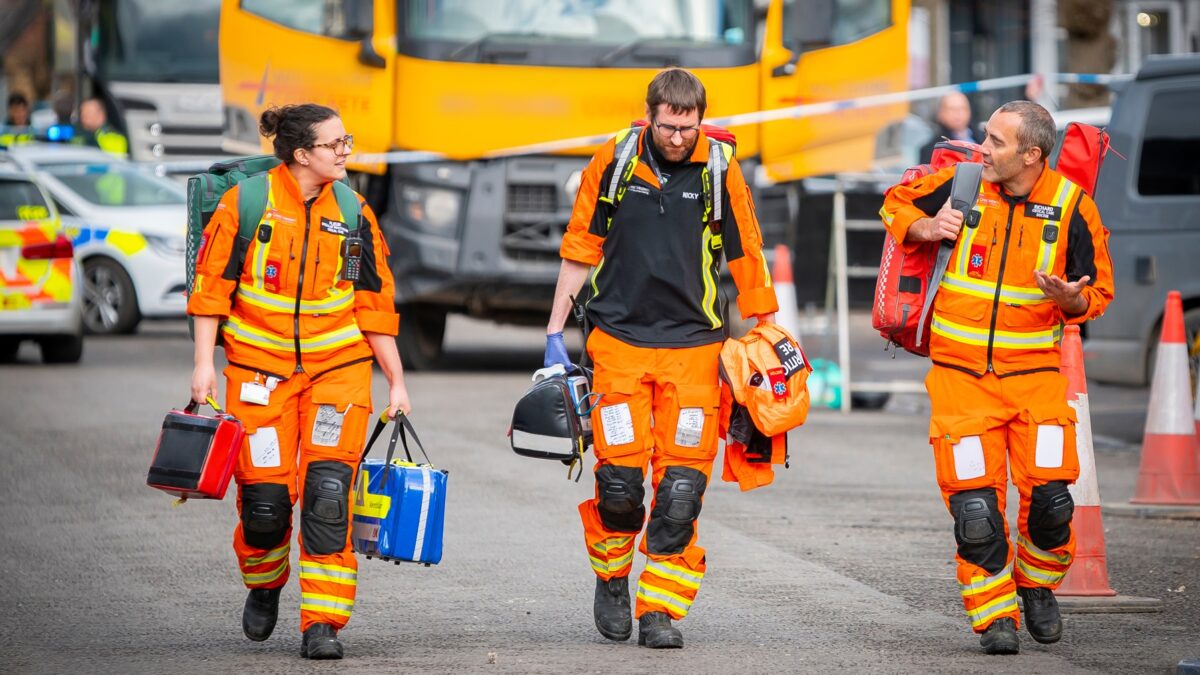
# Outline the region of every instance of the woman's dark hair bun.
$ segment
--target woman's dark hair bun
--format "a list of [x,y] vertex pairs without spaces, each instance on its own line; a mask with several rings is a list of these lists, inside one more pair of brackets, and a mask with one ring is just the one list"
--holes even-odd
[[290,163],[294,161],[294,154],[297,149],[311,148],[316,141],[316,126],[324,121],[339,116],[334,109],[318,104],[307,103],[270,107],[263,111],[259,120],[259,131],[265,138],[273,137],[274,155],[282,161]]

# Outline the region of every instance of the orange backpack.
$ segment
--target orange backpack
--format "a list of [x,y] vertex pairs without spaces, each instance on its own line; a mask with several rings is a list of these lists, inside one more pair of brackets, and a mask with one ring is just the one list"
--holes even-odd
[[810,404],[806,383],[812,368],[795,339],[784,329],[776,324],[759,324],[740,339],[726,339],[720,352],[719,367],[721,378],[729,388],[736,403],[746,408],[755,428],[765,436],[772,437],[786,432],[803,424],[806,419]]

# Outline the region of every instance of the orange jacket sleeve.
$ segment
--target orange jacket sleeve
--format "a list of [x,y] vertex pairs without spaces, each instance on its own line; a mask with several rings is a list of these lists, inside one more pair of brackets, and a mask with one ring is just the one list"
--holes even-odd
[[241,270],[229,264],[233,254],[239,226],[237,212],[237,187],[225,193],[204,231],[200,248],[196,258],[194,287],[187,304],[187,314],[194,316],[214,316],[224,319],[229,317],[233,294],[236,289]]
[[611,206],[602,193],[610,176],[617,139],[612,138],[593,156],[581,176],[581,180],[571,216],[560,249],[560,257],[592,266],[599,262],[602,256],[602,246],[608,219],[611,215]]
[[1069,225],[1067,236],[1067,261],[1065,276],[1067,281],[1074,282],[1085,276],[1092,277],[1082,292],[1089,302],[1088,309],[1080,315],[1063,315],[1067,324],[1079,324],[1102,315],[1114,296],[1114,279],[1108,244],[1109,233],[1102,223],[1094,201],[1082,192]]
[[762,249],[762,238],[755,212],[751,193],[736,159],[731,158],[725,178],[725,214],[722,224],[722,244],[729,269],[739,293],[737,302],[742,318],[771,313],[778,311],[778,304],[771,278]]
[[399,324],[399,317],[395,309],[394,292],[394,282],[388,262],[389,251],[376,217],[371,208],[363,202],[362,207],[364,225],[367,231],[361,233],[364,243],[370,249],[363,252],[370,254],[379,282],[376,288],[367,288],[363,285],[356,284],[355,295],[355,319],[361,331],[394,336],[398,334]]
[[885,195],[884,203],[879,213],[886,230],[900,243],[904,251],[912,252],[924,242],[905,242],[909,228],[919,219],[935,216],[950,196],[951,183],[956,169],[952,165],[937,172],[921,178],[908,185],[901,184],[893,187]]

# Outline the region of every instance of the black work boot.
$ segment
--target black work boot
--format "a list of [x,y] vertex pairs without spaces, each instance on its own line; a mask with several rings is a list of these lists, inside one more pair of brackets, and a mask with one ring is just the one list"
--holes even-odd
[[671,624],[669,615],[663,612],[648,612],[639,618],[639,645],[651,648],[683,648],[683,640],[681,632]]
[[614,577],[607,582],[597,577],[594,602],[594,618],[597,629],[606,638],[617,641],[627,640],[632,634],[632,620],[627,577]]
[[249,591],[244,607],[243,616],[243,629],[246,636],[253,641],[265,641],[272,633],[277,621],[279,600],[281,588],[269,589],[257,588]]
[[1049,588],[1017,588],[1018,592],[1023,600],[1023,612],[1026,628],[1035,641],[1044,644],[1055,643],[1061,639],[1063,627],[1058,604],[1053,593]]
[[301,655],[305,658],[314,659],[341,659],[343,655],[343,646],[336,636],[337,631],[330,624],[320,623],[314,623],[303,634]]
[[1005,617],[993,621],[981,636],[980,643],[986,654],[1019,654],[1019,639],[1017,634],[1015,620]]

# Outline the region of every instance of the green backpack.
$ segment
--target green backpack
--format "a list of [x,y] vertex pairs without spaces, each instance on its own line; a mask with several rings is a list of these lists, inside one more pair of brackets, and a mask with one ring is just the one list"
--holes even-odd
[[[187,185],[186,288],[189,299],[194,287],[196,262],[205,229],[225,193],[236,184],[240,186],[238,197],[238,215],[239,229],[234,251],[238,261],[235,269],[242,270],[246,253],[260,223],[268,202],[266,173],[282,162],[272,155],[257,155],[215,163],[206,172],[189,177]],[[354,232],[359,228],[361,216],[361,204],[357,196],[344,179],[333,184],[333,190],[348,231]],[[188,316],[189,334],[194,338],[193,318]],[[217,345],[222,343],[221,332],[217,333]]]

